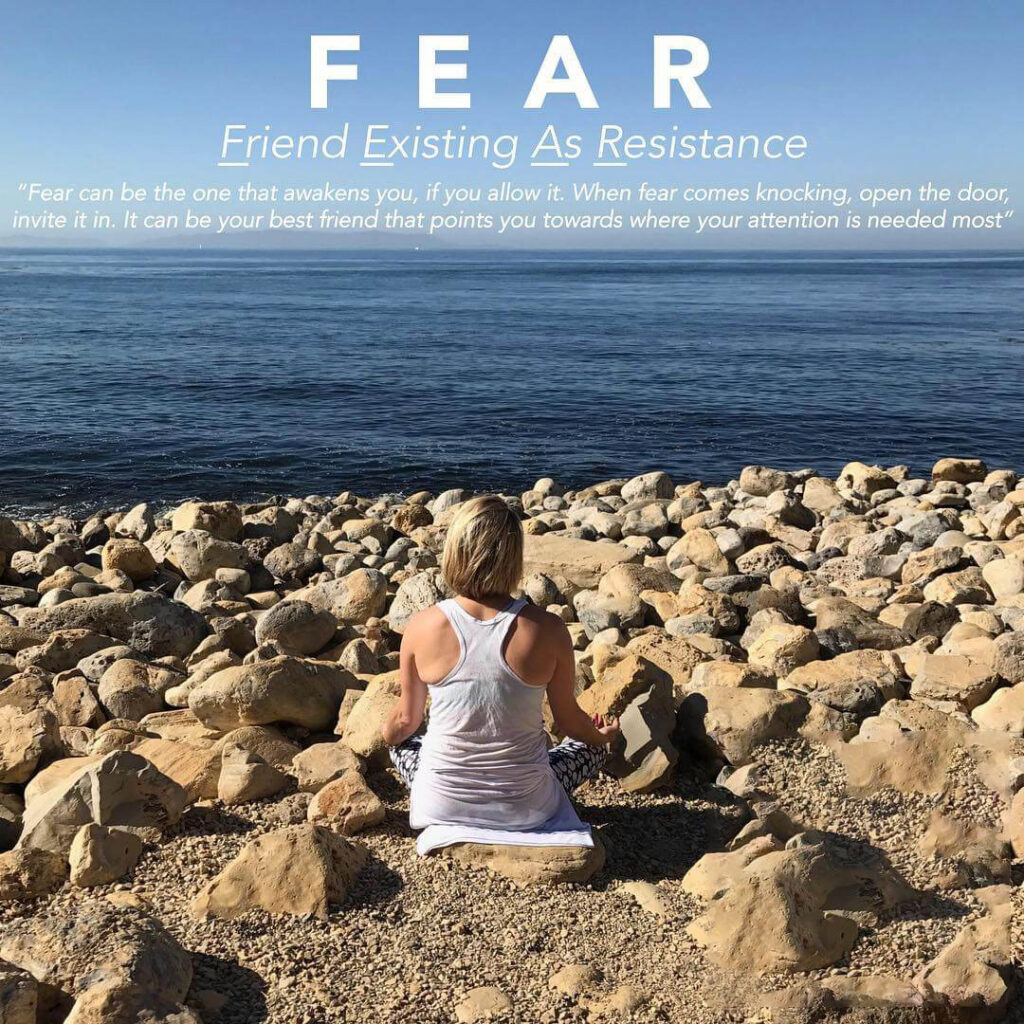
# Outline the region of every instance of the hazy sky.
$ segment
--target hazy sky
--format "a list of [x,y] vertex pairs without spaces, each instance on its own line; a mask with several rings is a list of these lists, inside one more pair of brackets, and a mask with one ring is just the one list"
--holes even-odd
[[[5,158],[0,169],[0,235],[9,233],[12,211],[26,208],[16,184],[28,180],[73,184],[170,181],[187,185],[254,183],[471,183],[594,180],[587,166],[556,172],[520,166],[502,173],[477,165],[410,164],[385,179],[382,169],[360,169],[356,160],[266,164],[249,171],[216,167],[221,133],[227,121],[292,133],[329,132],[341,123],[390,122],[397,128],[467,124],[473,131],[537,134],[546,123],[593,133],[602,122],[617,122],[638,133],[665,130],[802,134],[810,139],[810,154],[798,163],[723,163],[693,160],[642,164],[604,173],[604,181],[717,184],[821,182],[831,184],[991,183],[1024,192],[1024,63],[1021,59],[1024,13],[1021,0],[992,0],[975,6],[949,0],[830,3],[813,0],[612,3],[605,0],[522,0],[508,4],[456,2],[209,2],[6,2],[0,39],[0,99]],[[701,80],[713,109],[691,111],[678,89],[673,111],[654,111],[651,102],[651,39],[655,33],[699,35],[711,47],[711,66]],[[417,34],[469,33],[468,85],[474,100],[470,112],[417,110]],[[602,108],[583,112],[570,97],[553,97],[542,111],[521,108],[550,36],[570,33]],[[309,110],[309,34],[361,34],[359,82],[331,84],[329,111]],[[1024,214],[1018,214],[1001,235],[901,239],[900,248],[939,244],[984,247],[1024,246]],[[763,244],[799,249],[808,238],[775,236]],[[856,244],[891,244],[864,236]]]

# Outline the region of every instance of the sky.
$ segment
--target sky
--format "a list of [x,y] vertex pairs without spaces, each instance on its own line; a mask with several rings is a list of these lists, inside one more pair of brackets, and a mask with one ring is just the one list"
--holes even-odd
[[[502,173],[480,165],[413,164],[391,172],[339,162],[270,163],[247,170],[217,166],[222,127],[228,122],[292,133],[330,133],[343,123],[387,122],[400,130],[466,125],[474,132],[538,134],[544,125],[595,134],[602,123],[617,123],[638,134],[667,130],[804,135],[810,141],[807,158],[790,163],[647,162],[601,172],[604,184],[718,185],[824,183],[856,186],[984,183],[1024,194],[1024,61],[1020,60],[1024,11],[1019,0],[995,0],[970,6],[948,0],[827,3],[814,0],[613,3],[606,0],[519,0],[511,4],[455,2],[231,2],[172,0],[157,5],[105,0],[103,4],[4,1],[0,54],[0,115],[5,157],[0,166],[0,236],[10,234],[12,213],[27,208],[17,184],[27,181],[74,185],[172,182],[188,186],[319,183],[422,185],[430,181],[489,185],[506,179],[525,184],[598,180],[590,166],[560,170],[519,167]],[[651,55],[654,34],[696,35],[709,45],[712,63],[700,80],[713,108],[691,110],[677,88],[673,110],[652,110]],[[417,34],[469,34],[469,82],[444,87],[472,92],[470,111],[419,111],[417,104]],[[569,33],[601,106],[581,111],[572,97],[551,97],[543,110],[523,110],[523,103],[552,34]],[[330,84],[328,111],[309,107],[309,35],[360,34],[359,81]],[[815,246],[1024,248],[1024,220],[1014,217],[1001,232],[967,236],[817,235]],[[811,240],[797,232],[753,237],[743,233],[698,244],[800,248]],[[601,244],[637,244],[624,233]]]

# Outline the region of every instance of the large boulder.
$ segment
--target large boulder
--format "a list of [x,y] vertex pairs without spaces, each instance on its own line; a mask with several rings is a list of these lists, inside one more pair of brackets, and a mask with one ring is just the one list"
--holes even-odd
[[998,680],[991,666],[983,661],[977,661],[962,655],[925,654],[913,666],[913,677],[910,690],[912,698],[955,702],[965,711],[970,711],[987,701],[998,685]]
[[[60,887],[68,877],[68,863],[64,856],[47,850],[29,848],[8,850],[0,854],[0,903],[32,899],[49,893]],[[0,1022],[4,1019],[0,1013]]]
[[399,694],[398,672],[391,672],[375,676],[352,706],[341,729],[342,740],[354,753],[376,766],[384,766],[387,762],[387,748],[381,735],[382,725],[393,709]]
[[245,803],[276,795],[288,787],[290,783],[288,776],[251,751],[235,743],[224,744],[221,753],[221,765],[216,792],[217,798],[228,805]]
[[356,771],[349,771],[325,785],[314,795],[309,805],[307,815],[309,821],[327,826],[344,835],[351,835],[378,824],[385,819],[385,807],[366,782],[362,774]]
[[397,591],[388,613],[388,622],[394,631],[402,633],[409,621],[416,613],[434,605],[449,596],[442,578],[435,572],[423,571],[402,582]]
[[616,565],[636,560],[636,555],[627,547],[613,543],[602,543],[559,536],[555,534],[526,534],[524,548],[524,577],[539,572],[554,580],[563,592],[595,588],[606,573]]
[[370,619],[384,615],[387,599],[387,579],[375,569],[359,568],[338,579],[330,580],[296,591],[289,599],[306,601],[315,611],[328,611],[337,621],[364,624]]
[[679,709],[680,728],[685,738],[712,757],[724,759],[736,767],[751,761],[753,749],[765,742],[794,736],[808,713],[809,705],[807,699],[793,691],[780,691],[764,688],[709,687],[686,697]]
[[193,529],[175,535],[170,544],[167,559],[192,582],[199,582],[214,578],[218,569],[244,569],[249,560],[246,550],[241,545],[221,540],[202,530]]
[[117,829],[91,823],[80,827],[73,840],[69,852],[70,878],[72,883],[80,887],[89,887],[108,884],[122,877],[136,864],[143,850],[143,843],[137,835],[125,829]]
[[177,532],[185,532],[195,530],[203,531],[220,540],[232,542],[241,540],[243,528],[242,516],[238,506],[231,502],[201,502],[189,501],[180,505],[171,512],[170,517],[171,529]]
[[1013,922],[1013,907],[1008,903],[995,909],[992,913],[964,926],[952,941],[918,975],[914,982],[929,996],[930,1001],[941,1004],[947,1012],[948,1019],[969,1021],[979,1024],[1009,1020],[1004,1014],[1011,995],[1007,979],[1013,960],[1011,941],[1011,926]]
[[328,730],[334,725],[344,690],[360,686],[357,679],[345,669],[333,663],[304,660],[288,656],[280,656],[265,661],[227,668],[215,674],[191,690],[188,697],[190,710],[206,725],[224,731],[248,725],[261,725],[279,722],[290,723],[314,730]]
[[890,650],[904,646],[910,642],[910,637],[903,631],[876,619],[852,601],[838,597],[825,597],[818,600],[813,607],[818,634],[828,631],[838,634],[850,642],[851,647]]
[[903,675],[902,665],[896,656],[890,652],[865,649],[840,654],[830,660],[825,661],[815,660],[795,668],[779,681],[779,689],[794,689],[806,692],[829,689],[838,685],[848,685],[869,679],[889,696],[896,696],[897,686]]
[[442,848],[438,853],[460,864],[494,872],[522,886],[541,884],[556,884],[589,881],[605,864],[605,850],[596,836],[592,847],[574,846],[521,846],[460,843]]
[[578,704],[588,715],[617,716],[623,713],[628,705],[637,697],[659,684],[670,690],[671,684],[669,677],[654,663],[623,648],[595,644],[593,663],[594,682],[578,696]]
[[256,625],[255,638],[258,643],[270,641],[276,642],[281,648],[298,655],[312,655],[324,648],[330,641],[337,630],[338,622],[329,610],[316,611],[307,601],[291,599],[280,602],[261,615]]
[[329,905],[341,902],[366,863],[367,855],[364,848],[321,826],[302,824],[279,829],[262,835],[246,844],[241,851],[194,899],[192,909],[195,916],[231,919],[254,909],[261,909],[274,914],[310,915],[326,919]]
[[147,715],[164,710],[164,695],[169,688],[182,681],[181,675],[162,666],[148,664],[139,660],[126,658],[114,662],[102,675],[97,690],[98,698],[111,717],[138,721]]
[[66,629],[54,631],[38,646],[23,648],[16,654],[16,663],[21,668],[35,667],[48,672],[59,673],[73,668],[82,660],[102,650],[116,646],[116,641],[107,636],[103,636],[87,629]]
[[143,739],[132,747],[133,752],[146,759],[159,771],[184,789],[188,803],[203,799],[214,799],[218,794],[218,781],[220,770],[220,756],[210,745],[156,737]]
[[786,676],[800,666],[816,660],[819,652],[819,643],[814,633],[805,627],[782,622],[772,625],[765,629],[749,647],[748,658],[751,665],[777,677]]
[[768,851],[743,867],[741,860],[733,882],[723,879],[724,891],[710,902],[704,914],[692,922],[687,931],[703,945],[714,962],[735,971],[759,973],[807,971],[829,966],[850,951],[859,932],[857,922],[842,911],[887,911],[917,895],[878,852],[807,832],[792,839],[783,850]]
[[59,748],[58,728],[56,718],[48,711],[38,709],[25,711],[15,706],[0,706],[0,783],[25,783],[32,777],[41,759],[48,755],[52,756]]
[[791,488],[795,483],[795,479],[790,473],[769,467],[756,465],[751,465],[743,468],[740,475],[739,482],[740,488],[749,495],[760,497],[766,497],[774,492]]
[[106,900],[96,900],[25,917],[6,926],[0,938],[0,957],[31,973],[61,1013],[49,1019],[60,1019],[74,1005],[66,1021],[78,1024],[188,1024],[196,1019],[182,1005],[192,981],[192,959],[173,936],[150,914],[131,906],[117,906]]
[[149,549],[140,541],[128,538],[112,538],[104,545],[101,556],[101,564],[104,571],[117,571],[125,573],[134,584],[147,580],[156,572],[157,563]]
[[208,627],[203,617],[186,606],[155,593],[134,592],[103,594],[91,597],[70,599],[52,607],[25,609],[20,615],[20,625],[32,630],[46,632],[65,629],[86,629],[118,639],[148,657],[157,658],[169,656],[186,658],[208,632]]
[[96,763],[83,758],[86,763],[26,803],[18,849],[39,848],[67,856],[75,835],[80,827],[89,823],[159,832],[179,819],[186,804],[186,792],[182,787],[160,772],[146,759],[131,751],[114,751]]

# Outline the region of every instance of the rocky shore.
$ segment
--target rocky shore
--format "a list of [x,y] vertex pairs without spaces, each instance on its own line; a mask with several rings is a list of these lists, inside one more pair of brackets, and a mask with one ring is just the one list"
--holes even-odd
[[0,518],[0,1015],[3,1024],[457,1021],[829,1021],[972,1022],[1024,1020],[1021,860],[1024,853],[1024,491],[1015,473],[966,458],[941,458],[926,475],[851,461],[837,479],[752,465],[724,486],[674,481],[660,471],[568,491],[550,478],[506,499],[521,512],[528,543],[523,593],[565,620],[576,644],[580,706],[622,718],[623,740],[603,776],[578,792],[581,814],[596,827],[597,851],[460,847],[422,860],[414,854],[405,793],[390,772],[378,729],[396,697],[400,634],[414,612],[447,596],[437,567],[448,521],[468,492],[290,498],[245,505],[210,500],[27,522]]

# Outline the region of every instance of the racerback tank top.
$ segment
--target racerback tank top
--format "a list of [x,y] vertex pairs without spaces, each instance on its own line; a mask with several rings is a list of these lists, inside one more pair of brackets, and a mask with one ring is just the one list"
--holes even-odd
[[503,652],[510,627],[526,602],[517,599],[489,620],[476,619],[453,598],[439,604],[459,639],[460,656],[456,665],[443,680],[428,687],[430,698],[429,720],[410,797],[410,825],[417,829],[432,825],[464,825],[516,830],[534,829],[560,811],[568,798],[549,766],[542,710],[545,687],[526,684],[508,665]]

